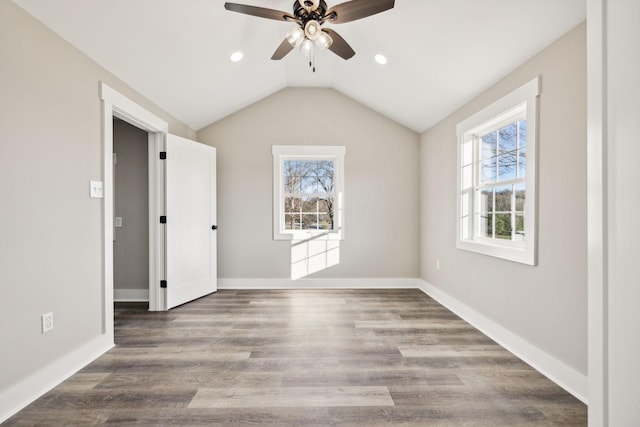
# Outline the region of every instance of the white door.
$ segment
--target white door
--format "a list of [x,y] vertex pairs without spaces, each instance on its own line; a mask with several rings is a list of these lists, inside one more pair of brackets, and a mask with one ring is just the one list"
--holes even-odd
[[167,282],[166,295],[166,309],[172,308],[211,293],[217,291],[216,238],[216,152],[215,148],[193,141],[172,135],[167,135],[166,164],[166,278]]

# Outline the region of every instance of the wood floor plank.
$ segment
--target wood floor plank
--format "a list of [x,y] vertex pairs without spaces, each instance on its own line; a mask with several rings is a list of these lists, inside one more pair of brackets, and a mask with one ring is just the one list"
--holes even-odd
[[256,372],[222,371],[207,372],[190,370],[170,373],[155,373],[151,375],[144,373],[111,374],[96,386],[96,390],[105,389],[161,389],[185,387],[190,388],[215,388],[235,386],[240,387],[278,387],[282,385],[283,374],[279,372]]
[[147,349],[148,351],[142,352],[140,348],[136,348],[137,352],[127,351],[110,351],[103,356],[103,361],[120,360],[125,357],[128,362],[135,363],[139,361],[150,361],[161,360],[170,361],[174,360],[182,362],[185,361],[210,361],[243,360],[248,358],[252,355],[250,349],[240,350],[228,350],[218,351],[214,350],[213,345],[203,349],[190,349],[184,346]]
[[145,303],[116,303],[114,323],[116,347],[6,421],[2,426],[88,426],[92,425],[195,426],[249,426],[266,425],[282,427],[347,426],[488,426],[587,426],[587,411],[585,405],[418,289],[336,289],[328,290],[223,290],[166,312],[148,312]]
[[421,357],[445,357],[449,358],[460,357],[474,357],[478,356],[487,357],[503,357],[510,354],[497,345],[437,345],[423,345],[397,346],[403,356],[408,358]]
[[452,371],[413,369],[369,369],[347,370],[328,367],[314,370],[289,370],[283,374],[282,385],[287,387],[298,386],[336,386],[343,385],[354,386],[358,385],[377,386],[423,386],[464,385],[464,383],[456,373]]
[[190,408],[231,408],[300,407],[328,407],[347,406],[352,407],[375,406],[393,406],[394,404],[387,387],[373,386],[346,386],[342,387],[286,387],[257,389],[253,388],[200,388],[189,405]]
[[69,379],[58,386],[56,391],[67,392],[87,391],[94,388],[100,384],[112,374],[108,373],[77,373]]
[[445,329],[470,329],[471,327],[466,322],[459,320],[441,321],[437,321],[433,319],[414,319],[412,320],[390,321],[378,321],[374,320],[362,321],[358,320],[354,321],[356,328],[387,329],[405,329],[407,328],[420,330],[427,329],[432,329],[436,330]]

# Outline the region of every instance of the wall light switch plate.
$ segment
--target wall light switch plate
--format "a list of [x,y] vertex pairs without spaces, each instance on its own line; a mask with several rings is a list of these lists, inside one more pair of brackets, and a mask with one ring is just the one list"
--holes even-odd
[[103,182],[101,181],[90,181],[90,197],[93,198],[103,198]]
[[114,226],[117,228],[121,228],[123,226],[122,217],[115,217]]

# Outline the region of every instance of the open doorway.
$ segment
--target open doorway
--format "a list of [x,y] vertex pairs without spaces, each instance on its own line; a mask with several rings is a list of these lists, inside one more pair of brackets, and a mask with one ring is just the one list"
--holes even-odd
[[103,214],[103,257],[104,261],[103,282],[103,332],[113,342],[114,266],[113,239],[114,233],[113,142],[113,121],[117,118],[147,133],[149,163],[148,180],[149,196],[149,245],[148,270],[149,274],[148,297],[150,310],[164,310],[163,294],[159,288],[159,280],[164,274],[164,232],[158,223],[152,225],[151,218],[158,218],[164,210],[164,192],[161,186],[163,175],[161,162],[152,162],[151,159],[157,159],[164,146],[169,124],[105,84],[100,83],[100,95],[103,102],[103,167],[104,191]]
[[114,116],[113,121],[113,129],[114,225],[113,238],[114,256],[114,301],[119,302],[149,302],[149,224],[148,133]]

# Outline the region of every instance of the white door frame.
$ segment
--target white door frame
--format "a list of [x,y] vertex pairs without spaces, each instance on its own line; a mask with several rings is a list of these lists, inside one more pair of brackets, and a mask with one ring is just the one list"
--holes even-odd
[[606,14],[607,0],[587,0],[587,69],[588,81],[587,85],[588,99],[587,104],[588,192],[588,385],[588,422],[590,426],[601,427],[609,425],[609,405],[607,393],[609,385],[608,366],[608,281],[607,274],[608,266],[606,242],[608,238],[607,221],[607,150],[606,125],[607,121],[606,100]]
[[164,211],[164,166],[159,160],[159,152],[163,151],[169,124],[101,81],[100,86],[100,96],[103,102],[103,167],[104,195],[103,208],[104,270],[103,274],[104,302],[103,332],[113,339],[113,267],[113,210],[114,206],[113,191],[113,116],[121,119],[149,133],[149,276],[149,311],[165,310],[164,296],[159,287],[160,280],[164,275],[164,230],[159,225],[159,217]]

